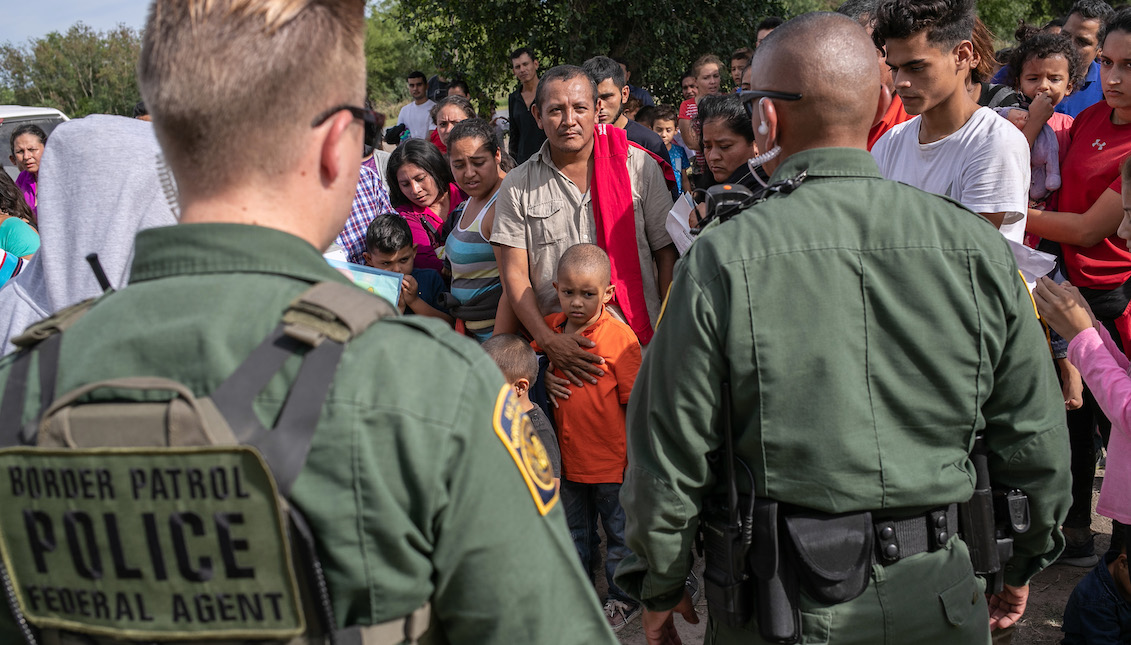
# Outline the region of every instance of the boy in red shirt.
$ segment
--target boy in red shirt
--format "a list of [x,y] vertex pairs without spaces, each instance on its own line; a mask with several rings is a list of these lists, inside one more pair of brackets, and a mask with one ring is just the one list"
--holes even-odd
[[596,533],[596,519],[600,516],[607,540],[606,572],[609,588],[605,611],[614,632],[640,614],[640,606],[612,581],[616,565],[630,552],[624,541],[625,513],[619,502],[619,493],[627,463],[625,415],[626,405],[641,362],[641,348],[635,335],[627,325],[612,317],[605,307],[614,295],[609,258],[603,250],[592,244],[579,244],[569,248],[558,261],[556,287],[562,312],[545,317],[549,327],[559,333],[576,334],[594,342],[593,352],[604,358],[604,374],[593,384],[571,388],[569,399],[559,399],[555,412],[562,463],[561,498],[571,536],[586,571],[592,571],[592,561],[600,557],[594,551],[591,536]]

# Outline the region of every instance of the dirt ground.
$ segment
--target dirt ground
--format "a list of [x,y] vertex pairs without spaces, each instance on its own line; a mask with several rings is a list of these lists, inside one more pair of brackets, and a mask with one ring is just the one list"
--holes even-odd
[[[1053,565],[1036,576],[1031,583],[1029,605],[1012,638],[1011,645],[1054,645],[1059,643],[1061,638],[1060,626],[1064,608],[1074,587],[1091,569]],[[676,617],[675,622],[684,645],[701,645],[704,641],[707,612],[706,601],[702,597],[695,606],[701,619],[698,625],[687,624],[681,617]],[[1092,530],[1097,534],[1095,546],[1097,553],[1103,554],[1110,544],[1111,520],[1093,514]],[[619,641],[624,645],[647,645],[638,618],[618,633]],[[1097,495],[1104,473],[1102,469],[1097,471],[1093,495]],[[605,586],[602,574],[598,583],[598,593],[604,598]],[[702,562],[697,560],[695,570],[701,578]]]

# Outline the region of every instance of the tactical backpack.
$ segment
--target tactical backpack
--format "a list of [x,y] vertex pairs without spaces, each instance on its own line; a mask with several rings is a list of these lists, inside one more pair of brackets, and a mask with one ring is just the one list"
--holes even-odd
[[[176,642],[383,645],[417,642],[429,626],[429,604],[403,618],[378,625],[338,629],[311,528],[286,499],[307,457],[326,396],[346,344],[380,318],[397,314],[387,302],[348,285],[326,282],[311,287],[290,304],[278,326],[210,396],[199,399],[181,383],[158,377],[121,378],[87,384],[55,398],[55,389],[61,334],[97,303],[87,300],[40,322],[12,342],[22,349],[13,363],[0,406],[0,576],[10,608],[28,644],[66,645],[166,641]],[[263,428],[251,404],[293,355],[302,355],[302,363],[273,429]],[[40,409],[34,420],[22,426],[29,375],[34,362],[40,387]]]

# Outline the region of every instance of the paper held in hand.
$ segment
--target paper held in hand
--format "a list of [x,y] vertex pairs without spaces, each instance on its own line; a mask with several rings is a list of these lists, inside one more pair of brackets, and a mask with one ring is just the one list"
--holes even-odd
[[689,218],[695,206],[690,193],[684,192],[675,202],[667,217],[665,226],[680,255],[684,255],[695,239],[690,230]]

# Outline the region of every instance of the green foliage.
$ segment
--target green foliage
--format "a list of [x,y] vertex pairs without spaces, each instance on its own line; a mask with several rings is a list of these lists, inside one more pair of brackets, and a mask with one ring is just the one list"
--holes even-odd
[[1013,43],[1014,34],[1020,19],[1039,28],[1052,18],[1066,15],[1072,4],[1072,0],[978,0],[977,5],[978,15],[987,26],[1002,42]]
[[451,71],[448,75],[464,77],[475,92],[493,98],[513,89],[515,82],[510,70],[509,53],[520,46],[531,46],[544,69],[563,63],[579,64],[597,54],[625,57],[630,63],[633,84],[649,89],[659,101],[674,103],[679,100],[679,77],[699,55],[712,52],[726,60],[732,50],[752,44],[756,25],[764,16],[784,14],[780,0],[704,0],[692,3],[668,0],[399,0],[398,20],[417,42],[423,42],[433,58],[432,70],[442,66]]
[[15,104],[55,107],[73,118],[95,113],[130,115],[134,105],[139,99],[136,77],[136,65],[140,50],[140,34],[124,25],[106,32],[97,32],[81,22],[70,27],[66,33],[52,32],[23,46],[16,46],[9,43],[0,46],[0,98]]
[[367,63],[367,94],[379,105],[407,102],[409,98],[405,78],[410,71],[418,69],[431,76],[434,65],[429,62],[429,57],[422,43],[401,29],[397,21],[396,7],[383,1],[371,8],[367,24],[365,51]]
[[783,7],[782,17],[791,17],[814,11],[834,11],[842,3],[836,0],[781,0]]

